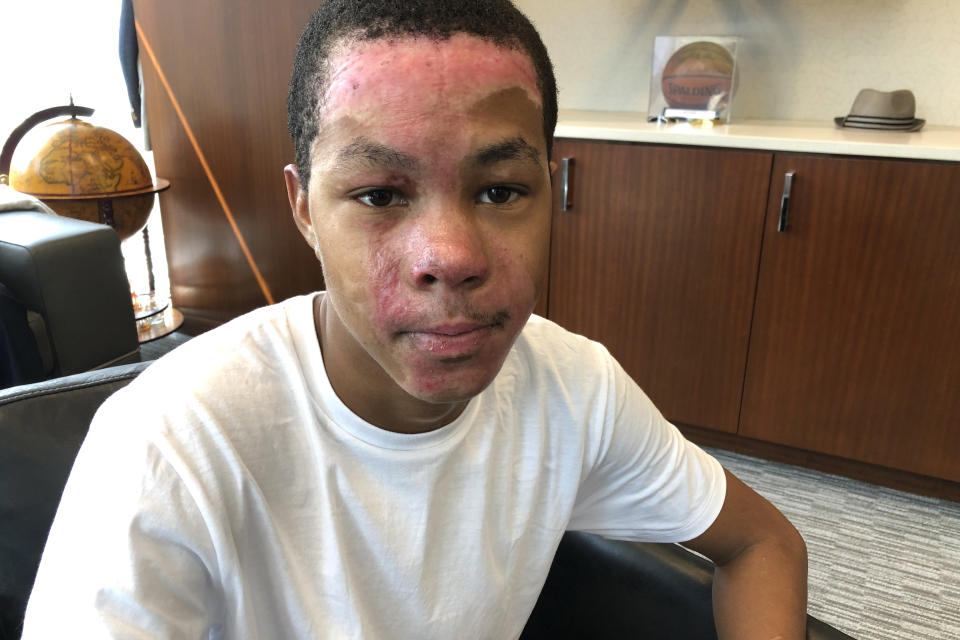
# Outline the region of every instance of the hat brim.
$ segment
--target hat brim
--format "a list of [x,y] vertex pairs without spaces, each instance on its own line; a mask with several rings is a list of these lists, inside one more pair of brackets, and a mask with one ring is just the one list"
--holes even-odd
[[888,124],[884,123],[866,122],[854,120],[845,116],[843,117],[835,117],[834,121],[838,127],[877,130],[908,132],[919,131],[925,124],[925,119],[914,119],[905,123]]

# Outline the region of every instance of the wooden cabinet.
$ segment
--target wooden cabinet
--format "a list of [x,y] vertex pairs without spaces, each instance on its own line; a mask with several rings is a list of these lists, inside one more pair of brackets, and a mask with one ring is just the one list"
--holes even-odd
[[[671,420],[745,438],[958,482],[960,473],[960,164],[557,140],[555,158],[574,157],[571,210],[560,212],[558,175],[552,238],[548,315],[562,325],[603,342]],[[777,231],[785,172],[795,172],[786,230]]]
[[573,157],[571,210],[554,212],[547,316],[564,326],[604,343],[670,420],[736,432],[746,356],[763,216],[772,157],[769,153],[738,152],[659,146],[561,140],[556,143],[554,158]]
[[[960,482],[960,214],[960,165],[911,161],[875,160],[778,154],[775,161],[762,252],[740,430],[741,435]],[[784,172],[795,171],[786,231],[776,230]]]

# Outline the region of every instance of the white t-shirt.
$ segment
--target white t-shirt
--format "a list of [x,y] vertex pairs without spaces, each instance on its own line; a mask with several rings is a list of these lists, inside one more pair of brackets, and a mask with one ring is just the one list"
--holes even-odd
[[698,536],[713,522],[724,500],[725,482],[720,464],[680,436],[601,346],[536,316],[527,323],[495,380],[450,425],[422,435],[384,431],[358,418],[335,395],[326,376],[314,326],[311,296],[302,296],[249,314],[193,340],[158,361],[101,407],[75,463],[48,541],[28,609],[24,638],[416,638],[516,638],[536,602],[562,533],[569,528],[633,540],[680,541]]

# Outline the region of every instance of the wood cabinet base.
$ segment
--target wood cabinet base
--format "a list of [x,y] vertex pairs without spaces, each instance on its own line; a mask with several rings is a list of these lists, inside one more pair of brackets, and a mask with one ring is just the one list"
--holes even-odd
[[757,440],[733,434],[686,425],[678,424],[680,431],[690,440],[702,446],[713,447],[764,459],[811,469],[898,490],[926,496],[960,502],[960,483],[870,464]]

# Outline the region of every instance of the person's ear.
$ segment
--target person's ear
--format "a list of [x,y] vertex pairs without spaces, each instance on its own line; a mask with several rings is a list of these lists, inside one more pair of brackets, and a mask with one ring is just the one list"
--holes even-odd
[[296,226],[310,246],[316,251],[316,235],[313,228],[313,224],[310,214],[308,195],[302,186],[296,166],[288,163],[284,168],[284,174],[290,207]]

